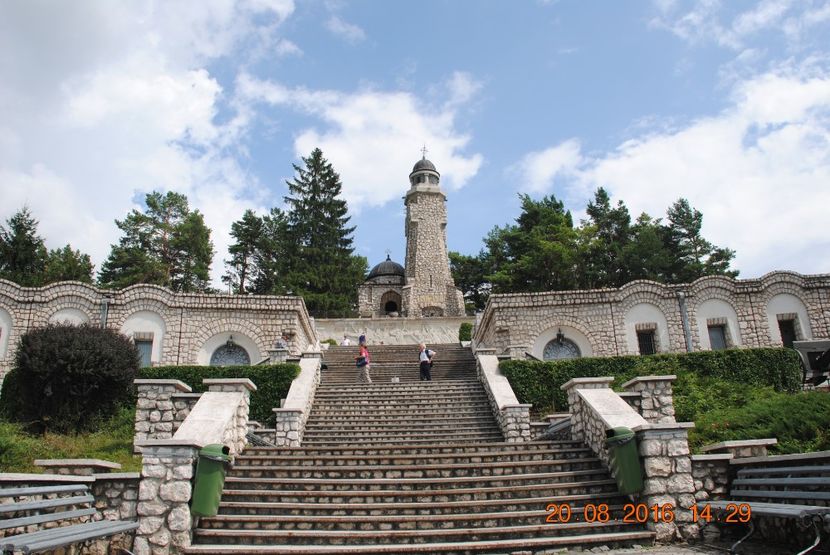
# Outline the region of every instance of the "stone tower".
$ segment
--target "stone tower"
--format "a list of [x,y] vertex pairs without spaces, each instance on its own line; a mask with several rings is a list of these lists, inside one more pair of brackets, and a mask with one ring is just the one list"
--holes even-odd
[[446,240],[446,197],[439,185],[440,176],[433,163],[424,157],[416,163],[409,177],[411,186],[405,197],[406,215],[405,229],[406,243],[405,273],[406,283],[402,292],[402,304],[407,317],[442,316],[465,316],[463,295],[455,286],[450,271]]

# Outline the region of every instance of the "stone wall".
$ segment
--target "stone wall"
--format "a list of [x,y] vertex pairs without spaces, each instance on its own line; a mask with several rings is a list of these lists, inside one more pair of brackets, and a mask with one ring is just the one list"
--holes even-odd
[[376,345],[381,344],[416,345],[422,342],[429,344],[458,343],[458,334],[461,323],[472,323],[473,317],[443,317],[439,318],[420,318],[416,319],[402,318],[350,319],[319,319],[315,321],[320,340],[333,339],[340,343],[344,335],[350,338],[352,344],[356,346],[358,337],[362,334],[366,335],[370,344]]
[[23,288],[11,282],[0,280],[0,375],[9,369],[20,336],[29,330],[56,321],[86,322],[118,330],[130,336],[138,334],[152,341],[152,364],[160,365],[208,364],[214,350],[224,344],[232,336],[235,343],[247,351],[253,364],[265,358],[267,352],[283,334],[287,335],[290,351],[296,355],[317,344],[316,332],[307,312],[302,298],[282,296],[249,296],[193,294],[177,294],[165,288],[151,285],[137,285],[121,290],[105,290],[77,282],[61,282],[41,288]]
[[282,407],[273,409],[275,416],[275,446],[301,446],[305,425],[310,414],[317,388],[321,378],[321,359],[318,353],[306,353],[300,361],[300,373],[293,381]]
[[180,401],[174,401],[174,396],[178,394],[190,394],[193,390],[186,384],[178,380],[166,379],[139,379],[134,381],[137,389],[137,396],[135,422],[134,450],[139,451],[135,446],[135,442],[147,439],[167,439],[172,437],[187,414],[178,415],[178,411],[186,406]]
[[519,442],[531,440],[530,405],[519,403],[506,377],[499,373],[498,364],[498,358],[486,350],[481,350],[476,353],[478,377],[483,386],[488,397],[491,408],[506,442]]
[[140,474],[136,473],[106,473],[93,475],[95,479],[92,488],[92,492],[95,498],[95,505],[103,519],[112,520],[135,520],[137,516],[137,504]]
[[[667,286],[647,281],[634,281],[618,289],[492,295],[474,331],[474,344],[515,356],[526,351],[542,359],[545,347],[561,331],[564,337],[578,346],[582,356],[605,356],[638,354],[637,330],[653,330],[657,352],[685,352],[687,332],[693,350],[709,350],[708,325],[723,326],[728,345],[736,347],[761,347],[782,345],[777,320],[794,319],[798,339],[830,337],[830,275],[809,275],[781,271],[770,273],[758,279],[739,280],[723,277],[704,277],[690,284]],[[688,316],[685,327],[680,305],[682,295]]]

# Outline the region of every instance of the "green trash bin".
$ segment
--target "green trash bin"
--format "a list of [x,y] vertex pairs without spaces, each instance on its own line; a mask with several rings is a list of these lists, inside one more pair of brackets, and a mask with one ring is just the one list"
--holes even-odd
[[607,437],[605,443],[609,451],[611,471],[617,482],[620,492],[627,495],[638,493],[643,489],[642,473],[635,435],[631,429],[624,427],[616,427],[606,432]]
[[226,471],[230,466],[231,458],[228,447],[220,444],[209,444],[200,450],[196,469],[196,473],[191,506],[191,513],[197,516],[213,516],[217,514],[224,483]]

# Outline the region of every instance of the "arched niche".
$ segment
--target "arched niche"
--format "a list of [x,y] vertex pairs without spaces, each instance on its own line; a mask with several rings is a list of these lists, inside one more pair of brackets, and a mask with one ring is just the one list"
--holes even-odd
[[401,307],[402,299],[400,294],[395,291],[386,291],[381,297],[380,302],[380,310],[382,314],[399,313],[401,312]]
[[712,350],[709,329],[710,325],[725,327],[725,337],[728,347],[736,347],[742,344],[738,316],[733,306],[725,300],[719,299],[708,299],[695,308],[696,318],[700,347],[705,350]]
[[[230,354],[230,350],[238,352],[237,346],[246,352],[249,360],[249,364],[255,364],[261,361],[263,357],[259,349],[254,341],[246,335],[236,331],[219,333],[213,336],[206,341],[200,350],[198,356],[198,364],[203,365],[210,365],[214,356],[220,348],[224,350]],[[235,348],[229,349],[227,348],[229,339]]]
[[668,325],[666,317],[662,310],[657,306],[651,303],[644,302],[633,305],[624,315],[624,326],[626,339],[627,351],[632,354],[640,354],[637,332],[638,326],[645,326],[652,324],[657,327],[648,329],[654,329],[656,343],[655,347],[657,352],[665,352],[670,350],[670,341],[668,333]]
[[801,299],[794,295],[787,293],[781,293],[772,297],[767,304],[767,315],[771,342],[775,345],[782,345],[782,339],[779,324],[779,319],[795,319],[796,340],[801,340],[812,339],[812,333],[807,308]]
[[567,325],[557,325],[547,329],[541,333],[537,337],[532,347],[531,353],[535,358],[544,359],[545,349],[551,341],[555,341],[560,330],[563,336],[563,344],[565,340],[573,344],[579,351],[579,357],[588,357],[593,356],[593,348],[589,340],[582,332],[571,326]]
[[13,320],[11,314],[3,308],[0,308],[0,360],[6,358],[8,350],[9,340],[13,324]]
[[134,313],[128,316],[121,327],[121,333],[136,341],[147,341],[152,340],[151,357],[151,362],[156,363],[161,362],[163,342],[166,331],[166,324],[162,316],[155,312],[144,310]]
[[88,315],[79,309],[75,308],[65,308],[53,313],[49,319],[49,324],[57,324],[66,323],[77,326],[90,323],[90,319]]

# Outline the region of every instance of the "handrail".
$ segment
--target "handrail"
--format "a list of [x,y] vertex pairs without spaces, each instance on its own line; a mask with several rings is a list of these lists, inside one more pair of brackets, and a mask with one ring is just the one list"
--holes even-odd
[[524,353],[526,358],[537,361],[544,361],[544,360],[537,357],[526,351]]

